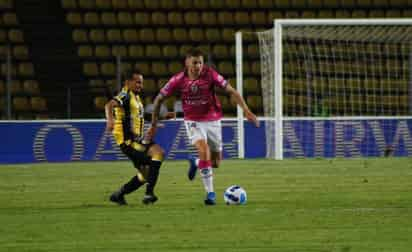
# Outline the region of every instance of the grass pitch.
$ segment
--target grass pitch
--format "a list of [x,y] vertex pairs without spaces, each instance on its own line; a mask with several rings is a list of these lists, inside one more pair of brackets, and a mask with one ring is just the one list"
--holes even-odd
[[[141,204],[144,188],[126,197],[130,205],[122,207],[114,205],[108,201],[109,195],[132,176],[134,171],[130,162],[113,162],[13,165],[0,165],[0,251],[151,251],[256,251],[343,252],[412,251],[412,159],[381,159],[334,160],[288,160],[279,162],[264,160],[225,160],[220,168],[215,171],[215,185],[218,196],[218,206],[203,206],[204,189],[199,178],[192,182],[186,179],[186,162],[167,161],[162,168],[157,190],[159,200],[155,205],[147,206]],[[248,203],[243,206],[226,206],[223,202],[223,190],[231,184],[241,184],[248,192]]]

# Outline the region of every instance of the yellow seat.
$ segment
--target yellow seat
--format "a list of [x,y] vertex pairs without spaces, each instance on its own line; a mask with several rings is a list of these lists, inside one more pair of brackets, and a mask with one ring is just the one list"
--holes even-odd
[[239,9],[241,6],[241,0],[223,0],[225,1],[225,5],[230,9]]
[[161,62],[153,62],[150,64],[152,64],[151,68],[152,72],[155,76],[164,76],[168,74],[168,68],[166,64],[167,63]]
[[203,42],[205,40],[205,36],[203,30],[199,28],[193,28],[189,29],[189,37],[191,41],[196,42]]
[[94,9],[96,7],[95,4],[95,0],[83,0],[79,1],[79,8],[86,9]]
[[7,34],[5,30],[1,29],[0,30],[0,42],[4,43],[4,42],[8,41],[7,36]]
[[266,25],[268,24],[267,19],[266,12],[262,11],[253,11],[251,14],[251,23],[253,23],[255,25]]
[[209,1],[199,0],[193,0],[193,8],[195,9],[199,9],[204,10],[209,8]]
[[157,42],[170,42],[172,39],[172,34],[169,28],[160,28],[156,30],[156,38]]
[[[2,63],[1,66],[1,73],[3,76],[7,76],[8,67],[7,67],[6,63]],[[12,75],[16,75],[17,71],[17,70],[16,66],[12,65],[11,64],[10,70]]]
[[176,28],[174,29],[173,30],[173,37],[176,42],[186,42],[188,41],[188,37],[187,30],[183,28]]
[[146,47],[146,51],[145,53],[146,57],[151,58],[160,58],[162,56],[162,52],[159,45],[147,45]]
[[120,29],[111,29],[107,30],[107,35],[106,33],[107,40],[108,42],[115,43],[123,42],[123,40]]
[[116,9],[126,9],[128,8],[128,4],[127,0],[112,0],[113,8]]
[[80,13],[74,12],[68,12],[66,16],[66,20],[68,24],[77,26],[82,24],[83,23],[82,19],[82,15]]
[[82,45],[77,48],[78,56],[81,57],[92,57],[93,55],[93,50],[91,46],[87,45]]
[[155,80],[151,79],[145,79],[144,82],[144,87],[145,93],[154,94],[158,94],[156,93],[160,90],[158,90],[157,82]]
[[103,12],[101,15],[101,23],[106,26],[112,26],[117,25],[117,21],[116,16],[114,12]]
[[95,109],[99,111],[103,111],[105,110],[105,106],[108,101],[107,97],[103,96],[98,96],[94,98],[94,101]]
[[319,19],[320,18],[335,18],[335,13],[333,11],[329,10],[320,10],[317,15]]
[[181,45],[179,49],[179,54],[181,58],[182,56],[182,58],[186,56],[187,52],[191,49],[193,49],[193,46],[192,45],[184,44],[185,45]]
[[254,9],[258,7],[258,1],[254,0],[242,0],[241,3],[241,7],[245,9]]
[[217,44],[213,46],[212,51],[214,56],[218,59],[224,59],[229,58],[229,50],[227,46],[223,44]]
[[3,23],[7,26],[17,26],[18,24],[18,22],[16,14],[11,12],[7,12],[3,14]]
[[233,13],[226,11],[221,11],[223,12],[218,12],[218,16],[217,19],[219,23],[220,24],[226,26],[230,26],[235,24],[234,17]]
[[87,62],[83,64],[83,72],[86,76],[90,77],[91,76],[95,76],[99,75],[99,72],[98,67],[96,63]]
[[219,29],[215,28],[207,28],[205,32],[205,35],[206,41],[211,42],[220,42],[222,40],[221,35],[221,33]]
[[300,18],[300,15],[298,11],[286,11],[285,14],[285,18]]
[[150,23],[150,18],[151,20],[149,13],[145,12],[136,12],[135,17],[135,21],[136,25],[145,26],[149,25]]
[[220,10],[224,8],[225,8],[225,2],[222,0],[209,0],[209,7],[212,9],[216,9]]
[[99,58],[106,58],[111,57],[111,51],[109,47],[105,45],[97,45],[95,48],[95,56]]
[[105,41],[105,35],[104,30],[100,29],[91,29],[89,32],[89,37],[92,42],[97,43],[101,43]]
[[164,0],[160,0],[160,5],[161,9],[168,10],[175,10],[177,5],[176,1]]
[[211,51],[211,46],[208,44],[201,44],[203,45],[198,45],[196,48],[201,51],[204,55],[209,55]]
[[273,23],[275,19],[279,19],[284,18],[284,16],[282,12],[280,11],[269,11],[267,15],[267,20],[268,24],[273,24]]
[[126,57],[128,55],[128,51],[126,46],[124,45],[113,45],[112,48],[112,54],[113,56],[117,56]]
[[123,30],[123,37],[125,42],[128,43],[133,43],[139,41],[139,39],[137,31],[134,29],[127,29]]
[[367,16],[367,14],[365,10],[361,10],[359,9],[357,10],[353,10],[352,13],[352,18],[366,18]]
[[[6,86],[4,85],[6,85],[4,81],[0,79],[0,99],[3,95],[4,93],[5,95],[6,90]],[[3,106],[2,102],[1,104],[0,102],[0,106]]]
[[109,62],[105,62],[100,65],[100,71],[102,75],[107,76],[115,76],[116,72],[116,67],[114,63]]
[[173,58],[174,58],[178,57],[179,53],[178,55],[178,50],[176,46],[174,45],[166,45],[162,47],[162,52],[164,57]]
[[249,13],[245,11],[238,11],[236,12],[235,13],[235,17],[234,17],[236,25],[243,25],[250,24],[251,20],[250,19]]
[[183,66],[181,62],[177,61],[173,61],[168,64],[169,75],[170,74],[174,74],[179,72],[183,70]]
[[385,16],[387,17],[385,18],[398,18],[402,17],[402,14],[400,10],[386,10],[385,12],[386,12]]
[[285,0],[274,0],[275,6],[279,8],[289,8],[291,7],[290,4],[291,1]]
[[168,16],[168,23],[171,25],[175,26],[179,26],[184,24],[183,17],[182,13],[180,12],[169,12],[167,18]]
[[144,0],[145,7],[150,10],[158,10],[160,7],[160,1],[158,0]]
[[129,56],[135,58],[139,58],[144,57],[145,53],[144,55],[144,47],[140,45],[131,45],[131,47],[130,45],[128,49],[129,53]]
[[87,12],[84,16],[84,24],[90,26],[98,26],[100,23],[100,19],[98,13],[94,12]]
[[134,9],[143,9],[145,7],[144,2],[145,1],[139,0],[128,0],[128,4],[129,8]]
[[178,9],[189,10],[194,8],[193,4],[193,0],[177,0],[177,7]]
[[147,75],[151,74],[151,69],[150,65],[144,62],[139,62],[135,64],[135,68],[140,69],[140,71],[144,74],[142,75]]
[[381,18],[385,17],[385,12],[382,10],[370,10],[368,16],[371,18]]
[[309,19],[312,18],[316,18],[317,16],[316,12],[311,10],[304,10],[306,11],[302,11],[301,18],[305,18]]
[[167,15],[165,13],[157,11],[156,11],[152,13],[151,17],[151,21],[153,25],[166,25],[168,21]]
[[261,8],[266,9],[271,9],[275,7],[273,0],[259,0],[258,2],[258,6]]
[[222,75],[226,76],[230,76],[234,75],[234,66],[232,62],[227,61],[223,61],[218,64],[218,70]]
[[20,63],[18,66],[18,70],[20,75],[25,76],[33,76],[34,74],[34,67],[32,63],[24,62],[25,63]]
[[141,41],[144,42],[155,42],[155,34],[153,30],[153,29],[148,28],[144,28],[140,30],[139,36]]
[[214,26],[218,24],[217,21],[217,17],[215,12],[201,12],[201,14],[200,19],[202,24],[205,25],[210,26]]
[[234,42],[235,38],[235,30],[232,28],[224,28],[222,32],[222,38],[224,42]]
[[132,26],[134,23],[133,17],[132,17],[131,13],[127,12],[119,12],[118,15],[118,21],[119,25],[126,26]]
[[251,77],[244,79],[244,90],[246,95],[252,94],[256,95],[260,93],[260,88],[258,82],[258,80],[254,78],[249,78]]
[[77,43],[81,43],[88,42],[88,38],[87,31],[85,30],[79,29],[75,29],[74,31],[73,29],[72,37],[73,41]]
[[45,98],[43,97],[35,96],[37,97],[31,97],[30,100],[30,105],[33,111],[38,112],[42,112],[47,111],[47,103]]
[[8,33],[9,40],[12,42],[17,43],[22,43],[24,42],[24,38],[23,33],[21,30],[15,29],[10,29]]
[[[77,4],[76,0],[62,0],[61,3],[61,4],[64,9],[75,9],[77,8]],[[10,0],[9,2],[11,2]]]
[[28,98],[26,97],[14,97],[12,101],[13,109],[14,111],[21,112],[26,112],[31,110],[31,106]]
[[96,8],[99,10],[108,10],[112,8],[112,4],[111,0],[96,0]]
[[21,60],[28,59],[29,57],[29,52],[27,46],[19,45],[13,47],[13,54],[15,58]]
[[187,26],[188,25],[199,25],[201,23],[200,20],[200,14],[197,12],[191,11],[184,13],[184,20]]

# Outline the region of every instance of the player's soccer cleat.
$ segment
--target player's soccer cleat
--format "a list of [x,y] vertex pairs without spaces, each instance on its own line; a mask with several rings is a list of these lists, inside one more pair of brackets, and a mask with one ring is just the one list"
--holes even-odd
[[195,178],[197,170],[198,170],[198,166],[196,164],[196,159],[193,157],[189,157],[189,159],[188,159],[190,166],[189,164],[188,176],[189,180],[193,180]]
[[127,205],[127,203],[124,197],[125,196],[118,193],[120,192],[114,192],[110,197],[110,201],[115,203],[119,205]]
[[207,194],[206,199],[204,201],[205,205],[214,205],[216,204],[215,199],[216,201],[216,196],[215,192],[210,192],[208,193]]
[[142,202],[142,203],[146,205],[155,203],[158,199],[155,195],[150,195],[146,194],[143,199]]

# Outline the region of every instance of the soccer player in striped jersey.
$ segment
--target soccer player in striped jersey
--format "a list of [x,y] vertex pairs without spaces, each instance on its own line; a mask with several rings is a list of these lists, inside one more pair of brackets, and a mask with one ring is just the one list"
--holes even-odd
[[215,205],[215,195],[213,183],[213,175],[212,168],[218,168],[222,155],[222,135],[221,128],[222,108],[215,91],[218,88],[226,91],[243,110],[247,119],[252,122],[258,127],[259,123],[256,116],[248,107],[241,95],[215,70],[208,66],[204,65],[204,60],[202,52],[198,50],[189,50],[186,55],[185,62],[185,69],[181,72],[175,74],[161,90],[154,103],[154,111],[152,115],[152,125],[148,132],[149,137],[154,137],[158,120],[160,104],[168,97],[177,92],[181,97],[184,116],[184,121],[187,133],[192,143],[196,148],[198,153],[198,160],[190,159],[190,167],[188,173],[189,180],[193,180],[196,174],[197,169],[199,169],[206,193],[205,205]]
[[119,94],[112,99],[105,105],[106,125],[106,129],[112,132],[115,140],[124,154],[132,161],[134,166],[137,170],[137,175],[133,177],[117,191],[111,195],[110,200],[120,205],[127,204],[124,196],[136,190],[147,182],[146,192],[142,202],[148,204],[156,202],[158,198],[154,195],[154,190],[159,174],[160,167],[164,158],[164,151],[159,145],[152,142],[148,143],[144,141],[144,114],[142,101],[139,95],[143,89],[143,76],[139,70],[135,69],[124,72],[124,84]]

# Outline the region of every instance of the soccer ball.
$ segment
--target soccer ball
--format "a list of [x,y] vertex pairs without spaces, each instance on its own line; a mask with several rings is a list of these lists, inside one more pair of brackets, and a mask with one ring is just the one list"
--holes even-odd
[[232,185],[225,190],[224,195],[224,201],[225,201],[227,205],[242,205],[246,203],[247,201],[247,196],[246,192],[241,186],[237,185]]

